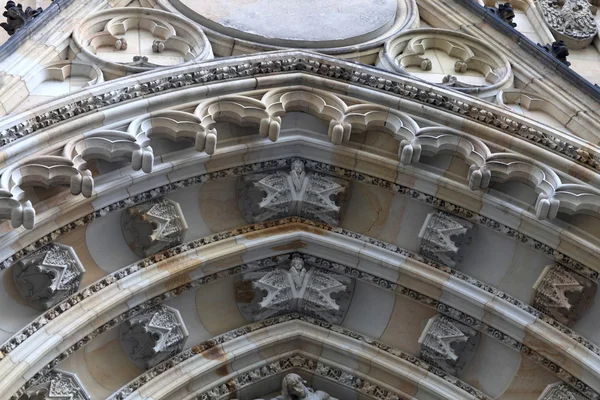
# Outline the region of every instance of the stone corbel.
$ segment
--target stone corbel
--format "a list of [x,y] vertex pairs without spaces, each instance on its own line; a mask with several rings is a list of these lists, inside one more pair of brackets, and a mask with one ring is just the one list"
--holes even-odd
[[532,306],[567,326],[573,326],[577,320],[579,320],[589,307],[596,293],[597,284],[586,278],[560,265],[550,265],[545,268],[533,287],[534,291],[531,302]]
[[538,399],[539,400],[585,400],[587,399],[583,396],[576,390],[570,386],[562,382],[558,382],[547,386]]
[[474,225],[469,222],[442,211],[434,211],[427,216],[418,236],[421,240],[420,249],[420,254],[427,258],[452,268],[455,268],[461,260],[465,245],[470,243],[472,230],[474,229]]
[[42,377],[32,386],[26,389],[24,394],[17,400],[91,400],[89,395],[76,375],[72,373],[54,369]]

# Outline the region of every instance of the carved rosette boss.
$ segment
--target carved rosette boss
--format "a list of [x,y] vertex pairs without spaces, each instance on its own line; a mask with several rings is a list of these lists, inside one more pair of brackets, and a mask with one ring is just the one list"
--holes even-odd
[[121,325],[120,334],[122,344],[129,357],[138,367],[148,369],[181,352],[189,333],[178,310],[162,305],[151,309],[126,321]]
[[167,199],[157,199],[128,208],[122,214],[122,232],[127,243],[133,252],[140,257],[146,257],[174,246],[181,244],[188,226],[180,206],[177,202]]
[[447,266],[453,268],[461,261],[464,246],[470,243],[474,225],[469,222],[442,211],[434,211],[427,216],[418,236],[421,240],[420,251],[421,255],[434,261]]
[[349,182],[344,180],[312,172],[306,172],[304,163],[301,159],[292,162],[290,171],[278,171],[268,174],[252,174],[241,178],[238,190],[238,205],[246,220],[251,223],[256,223],[268,220],[292,216],[304,217],[324,222],[330,225],[338,226],[340,217],[340,211]]
[[85,270],[73,249],[69,246],[52,243],[25,257],[12,266],[13,279],[18,292],[29,305],[38,310],[45,311],[59,303],[76,292],[79,288]]
[[546,267],[534,285],[534,290],[532,302],[533,307],[552,317],[561,323],[567,326],[572,326],[576,321],[580,319],[590,305],[596,292],[597,284],[590,280],[560,265],[552,265]]
[[476,349],[480,339],[480,335],[478,331],[450,318],[440,315],[431,318],[428,322],[419,339],[421,359],[437,367],[454,376],[456,376],[470,361]]
[[45,375],[35,384],[27,389],[23,395],[18,400],[43,400],[47,399],[56,400],[89,400],[90,398],[88,394],[75,374],[57,370],[53,370]]
[[236,284],[236,297],[240,311],[248,321],[259,321],[273,316],[291,312],[297,312],[319,318],[334,324],[341,323],[345,315],[354,291],[354,281],[350,278],[313,267],[306,268],[304,260],[299,257],[295,257],[290,262],[289,270],[283,266],[255,271],[243,274]]

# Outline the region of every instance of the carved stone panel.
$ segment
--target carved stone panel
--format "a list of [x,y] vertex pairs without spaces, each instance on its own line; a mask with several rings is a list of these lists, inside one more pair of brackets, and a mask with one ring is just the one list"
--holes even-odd
[[474,329],[445,316],[438,315],[431,318],[428,322],[419,339],[421,359],[438,367],[455,377],[469,362],[476,349],[479,342],[480,336],[479,332]]
[[121,326],[120,333],[121,341],[126,352],[130,358],[138,367],[149,369],[167,359],[182,351],[183,347],[188,336],[188,332],[178,310],[162,305],[147,311],[124,322]]
[[295,256],[291,261],[288,269],[285,265],[278,267],[263,269],[243,274],[236,283],[236,297],[240,311],[248,321],[259,321],[280,314],[291,312],[298,312],[320,318],[334,324],[341,323],[345,315],[354,291],[354,281],[350,278],[328,272],[315,267],[306,267],[304,259]]
[[69,246],[53,243],[25,257],[12,266],[13,277],[17,291],[28,304],[36,309],[44,311],[52,307],[67,298],[78,290],[85,270],[73,249]]
[[545,390],[542,393],[538,400],[585,400],[585,398],[581,395],[574,389],[568,385],[562,382],[558,382],[547,386]]
[[596,283],[566,268],[559,265],[552,265],[546,267],[534,285],[534,290],[532,302],[533,307],[552,317],[564,325],[571,326],[582,316],[590,305],[595,294],[597,285]]
[[182,243],[186,231],[188,226],[180,206],[177,202],[167,199],[157,199],[131,207],[124,211],[122,215],[122,230],[126,241],[133,252],[140,257],[146,257]]
[[597,33],[597,27],[588,0],[539,0],[537,4],[541,12],[546,23],[549,27],[554,37],[565,42],[570,49],[581,49],[590,44]]
[[90,397],[75,374],[70,373],[57,370],[53,370],[44,376],[35,384],[27,389],[23,395],[18,400],[43,400],[47,399],[58,400],[89,400]]
[[450,267],[455,268],[462,258],[463,247],[471,242],[471,236],[474,226],[472,223],[441,211],[434,211],[427,216],[418,236],[421,239],[420,252],[423,256],[437,262]]
[[246,220],[251,223],[290,216],[299,216],[321,221],[334,226],[339,225],[340,211],[349,182],[344,180],[312,172],[306,172],[304,162],[296,159],[292,164],[290,171],[278,171],[268,174],[254,174],[242,177],[238,186],[238,205]]

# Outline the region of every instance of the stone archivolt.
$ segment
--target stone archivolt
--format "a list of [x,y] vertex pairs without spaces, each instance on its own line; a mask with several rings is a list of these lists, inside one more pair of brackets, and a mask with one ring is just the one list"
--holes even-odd
[[567,326],[572,326],[585,312],[591,304],[596,292],[597,284],[589,280],[574,272],[559,265],[553,265],[545,268],[533,287],[534,291],[531,304],[539,310],[552,317],[561,323]]
[[459,322],[444,316],[438,315],[429,320],[419,339],[420,351],[420,356],[424,361],[429,362],[440,368],[450,374],[456,376],[467,365],[478,346],[480,335],[477,331]]
[[308,218],[324,222],[331,225],[338,225],[340,218],[340,211],[349,182],[338,178],[323,175],[318,173],[305,171],[305,163],[301,160],[292,161],[290,172],[278,171],[268,174],[254,174],[241,177],[238,186],[238,203],[240,210],[248,222],[253,223],[290,216],[296,216]]
[[18,293],[34,308],[40,310],[47,310],[71,296],[79,289],[85,270],[72,247],[53,243],[24,258],[12,266],[12,274]]
[[289,270],[279,267],[245,273],[238,280],[236,284],[236,297],[240,310],[248,321],[259,321],[277,315],[292,312],[297,312],[319,318],[338,325],[343,320],[354,292],[354,281],[348,277],[330,273],[315,267],[306,268],[302,257],[291,258]]

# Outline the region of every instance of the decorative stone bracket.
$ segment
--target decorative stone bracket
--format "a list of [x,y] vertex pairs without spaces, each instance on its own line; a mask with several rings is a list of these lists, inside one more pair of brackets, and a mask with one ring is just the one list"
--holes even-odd
[[585,398],[581,395],[574,389],[568,385],[562,382],[558,382],[547,386],[546,388],[538,399],[539,400],[585,400]]
[[470,243],[472,230],[474,229],[474,225],[469,222],[442,211],[435,211],[428,214],[418,236],[421,240],[420,253],[425,257],[454,269],[460,261],[464,246]]
[[121,326],[120,335],[124,349],[130,358],[138,367],[148,369],[173,356],[181,351],[189,334],[178,310],[162,305],[145,312],[124,322]]
[[481,335],[476,330],[445,316],[438,315],[431,318],[428,322],[419,339],[421,359],[438,367],[455,377],[469,362],[477,347]]
[[186,230],[187,232],[188,226],[180,206],[177,202],[167,199],[158,199],[133,206],[123,211],[121,220],[122,230],[125,239],[131,250],[137,255],[141,257],[146,257],[166,249],[182,243]]
[[534,291],[531,304],[537,309],[567,326],[573,326],[578,319],[579,320],[591,304],[596,292],[597,284],[571,270],[559,265],[550,265],[545,268],[533,287]]
[[12,266],[13,278],[18,292],[29,305],[36,309],[44,311],[59,303],[73,294],[78,290],[85,270],[72,247],[64,245],[52,243],[30,255],[25,257]]
[[326,272],[314,267],[306,268],[302,258],[296,257],[291,260],[289,269],[279,268],[271,268],[243,274],[236,282],[236,297],[239,309],[246,319],[251,322],[258,321],[283,313],[296,312],[316,317],[334,324],[339,324],[344,318],[353,295],[354,287],[354,282],[351,278]]
[[76,375],[71,373],[58,370],[54,370],[43,376],[36,384],[27,389],[23,395],[18,400],[90,400],[90,397]]

